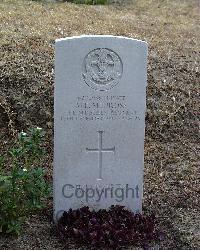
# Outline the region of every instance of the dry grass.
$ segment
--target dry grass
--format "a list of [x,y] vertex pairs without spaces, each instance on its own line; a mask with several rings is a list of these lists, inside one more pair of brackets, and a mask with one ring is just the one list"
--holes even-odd
[[[0,136],[1,140],[0,150],[5,151],[8,145],[17,131],[35,125],[44,127],[47,131],[49,152],[52,156],[53,99],[54,57],[54,42],[55,38],[84,34],[106,34],[121,35],[146,40],[150,45],[148,75],[146,129],[145,160],[145,185],[144,208],[155,212],[159,217],[160,225],[168,233],[163,249],[200,249],[200,217],[199,206],[200,198],[198,190],[200,182],[199,169],[199,122],[198,118],[199,106],[198,92],[199,84],[199,43],[200,39],[199,24],[199,6],[198,1],[164,0],[137,0],[129,1],[129,4],[104,6],[88,6],[65,3],[52,4],[43,2],[36,2],[16,0],[5,0],[0,2],[0,24],[1,68],[0,77],[1,81],[0,90],[0,113],[1,117],[0,126],[1,132]],[[43,225],[36,216],[37,226],[27,225],[25,233],[17,242],[3,239],[4,243],[3,249],[19,249],[20,244],[25,244],[23,249],[29,249],[24,241],[32,239],[31,250],[37,239],[40,243],[38,249],[62,249],[62,246],[52,245],[58,247],[45,248],[45,240],[51,243],[57,239],[48,231],[42,236],[36,232],[49,226],[47,218]],[[49,168],[49,175],[51,175],[51,156],[47,160]]]

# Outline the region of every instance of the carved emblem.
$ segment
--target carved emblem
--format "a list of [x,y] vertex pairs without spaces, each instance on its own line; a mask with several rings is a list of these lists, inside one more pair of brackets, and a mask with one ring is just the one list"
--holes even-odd
[[117,85],[122,75],[123,68],[122,63],[120,58],[114,51],[107,49],[103,48],[99,48],[92,51],[85,57],[83,65],[83,76],[85,81],[87,85],[96,90],[103,91],[105,91],[110,89]]

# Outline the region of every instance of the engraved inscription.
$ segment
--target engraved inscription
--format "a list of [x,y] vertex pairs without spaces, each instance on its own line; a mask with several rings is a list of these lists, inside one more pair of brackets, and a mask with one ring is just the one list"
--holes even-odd
[[127,104],[126,97],[127,96],[119,95],[110,95],[102,96],[97,95],[93,96],[78,96],[70,110],[66,110],[65,116],[61,118],[68,121],[95,121],[99,120],[100,121],[117,120],[136,121],[140,121],[140,115],[137,110],[130,111]]
[[120,58],[115,52],[109,49],[103,48],[99,48],[90,52],[85,58],[83,64],[83,76],[85,81],[87,85],[96,90],[101,91],[106,91],[112,88],[116,85],[117,85],[122,75],[123,68],[121,59]]
[[103,148],[103,131],[97,131],[98,133],[98,148],[92,149],[86,148],[86,152],[97,152],[99,157],[99,180],[103,179],[102,178],[102,173],[103,157],[103,153],[106,152],[111,152],[115,153],[115,147],[109,148]]

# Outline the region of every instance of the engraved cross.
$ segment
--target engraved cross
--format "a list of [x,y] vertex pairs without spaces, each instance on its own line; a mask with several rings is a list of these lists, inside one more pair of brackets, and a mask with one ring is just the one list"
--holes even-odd
[[111,152],[115,153],[115,147],[109,148],[103,148],[103,131],[97,131],[98,133],[98,148],[92,149],[86,148],[86,152],[96,152],[98,153],[99,161],[99,179],[102,180],[102,167],[103,153],[106,152]]

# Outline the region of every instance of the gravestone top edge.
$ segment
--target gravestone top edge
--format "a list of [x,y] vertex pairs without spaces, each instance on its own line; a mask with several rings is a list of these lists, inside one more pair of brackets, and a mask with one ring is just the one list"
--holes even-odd
[[98,38],[109,39],[113,38],[114,39],[119,39],[128,41],[132,41],[138,43],[143,44],[147,47],[148,47],[148,43],[145,41],[137,39],[121,36],[107,35],[81,35],[79,36],[75,36],[63,38],[57,39],[55,40],[56,44],[60,44],[59,43],[71,40],[78,39],[94,39]]

